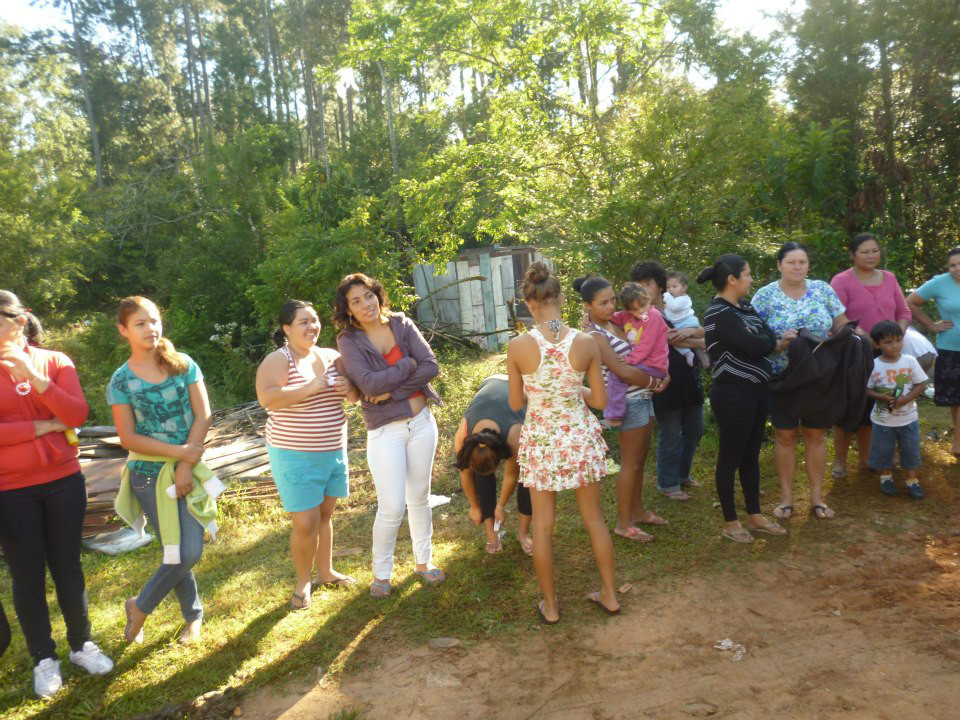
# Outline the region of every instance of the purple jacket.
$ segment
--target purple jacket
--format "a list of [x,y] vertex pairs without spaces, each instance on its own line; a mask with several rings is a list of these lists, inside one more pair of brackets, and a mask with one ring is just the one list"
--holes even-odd
[[439,373],[439,366],[432,350],[414,323],[402,313],[392,313],[389,319],[390,328],[404,356],[397,364],[390,366],[360,328],[349,327],[339,333],[337,341],[346,375],[364,396],[374,396],[389,392],[392,399],[380,404],[371,404],[362,398],[361,409],[366,429],[372,430],[394,421],[411,417],[409,397],[420,390],[429,401],[440,403],[440,398],[428,382]]

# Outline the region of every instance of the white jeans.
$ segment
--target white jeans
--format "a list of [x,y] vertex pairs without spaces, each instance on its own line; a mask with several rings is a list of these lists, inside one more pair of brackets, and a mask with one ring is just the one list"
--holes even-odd
[[378,504],[373,530],[373,574],[376,579],[390,579],[392,572],[397,534],[406,507],[415,560],[420,565],[431,561],[432,515],[429,503],[432,467],[437,445],[438,433],[436,422],[429,408],[425,408],[413,418],[393,422],[369,432],[367,439],[367,460],[376,488]]

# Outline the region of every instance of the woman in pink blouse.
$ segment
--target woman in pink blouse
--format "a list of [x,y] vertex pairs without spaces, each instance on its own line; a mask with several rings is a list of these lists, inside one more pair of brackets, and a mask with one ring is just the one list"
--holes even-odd
[[[846,309],[846,316],[852,322],[858,322],[857,333],[867,338],[874,325],[883,320],[895,321],[905,330],[911,319],[911,313],[899,284],[893,273],[878,268],[882,258],[882,251],[874,235],[867,233],[860,233],[849,242],[849,252],[854,266],[832,277],[831,285]],[[846,462],[850,442],[854,434],[847,433],[837,426],[834,430],[835,448],[835,459],[832,471],[834,477],[844,477],[846,473]],[[871,428],[869,417],[873,403],[868,403],[863,421],[856,433],[860,470],[866,469],[870,446]]]

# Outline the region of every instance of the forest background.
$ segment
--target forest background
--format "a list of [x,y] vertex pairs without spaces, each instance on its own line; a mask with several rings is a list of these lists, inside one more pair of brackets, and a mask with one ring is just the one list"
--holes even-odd
[[790,239],[812,247],[812,276],[826,279],[847,264],[845,241],[859,230],[881,235],[889,267],[908,289],[943,269],[946,249],[958,243],[960,203],[960,0],[809,0],[781,19],[781,31],[765,39],[723,31],[712,0],[51,0],[64,28],[26,32],[0,24],[0,287],[15,290],[54,331],[54,341],[76,359],[98,420],[108,420],[102,385],[125,356],[111,319],[118,298],[145,293],[165,308],[168,335],[201,364],[218,405],[251,398],[253,369],[267,350],[277,308],[286,297],[301,297],[329,308],[336,283],[347,272],[360,270],[383,279],[397,308],[414,302],[410,270],[417,262],[447,262],[464,246],[530,244],[543,248],[566,278],[590,269],[621,280],[635,260],[651,257],[693,273],[722,251],[740,251],[754,264],[758,281],[773,277],[775,248]]

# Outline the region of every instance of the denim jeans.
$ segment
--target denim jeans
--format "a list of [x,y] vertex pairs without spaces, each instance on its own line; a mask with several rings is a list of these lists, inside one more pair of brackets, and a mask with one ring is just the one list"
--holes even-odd
[[[203,612],[192,567],[201,559],[204,541],[204,529],[189,512],[184,499],[177,499],[180,528],[180,563],[172,565],[164,564],[159,567],[143,588],[136,601],[137,606],[144,614],[150,614],[173,589],[176,593],[184,619],[189,622],[201,619]],[[156,478],[131,472],[130,479],[132,489],[158,539],[162,542],[158,524],[156,498]]]
[[895,447],[899,444],[900,454],[900,463],[904,470],[918,470],[921,466],[921,446],[918,420],[905,425],[893,427],[874,423],[869,458],[869,467],[874,470],[888,470],[893,468]]
[[391,578],[397,534],[406,508],[416,563],[429,564],[432,557],[432,514],[429,504],[432,469],[438,438],[437,424],[429,409],[425,408],[412,418],[392,422],[368,432],[367,441],[367,459],[377,493],[377,510],[373,528],[372,556],[374,577],[381,580]]
[[704,431],[703,414],[703,405],[693,405],[675,409],[657,411],[658,438],[656,460],[658,489],[667,493],[683,489],[680,485],[689,478],[693,459]]
[[87,499],[84,477],[80,472],[46,483],[0,492],[0,541],[11,573],[14,608],[35,665],[44,659],[57,657],[51,626],[47,601],[46,571],[48,567],[56,589],[57,600],[67,628],[67,640],[72,650],[81,650],[91,634],[87,594],[81,561],[81,535]]

